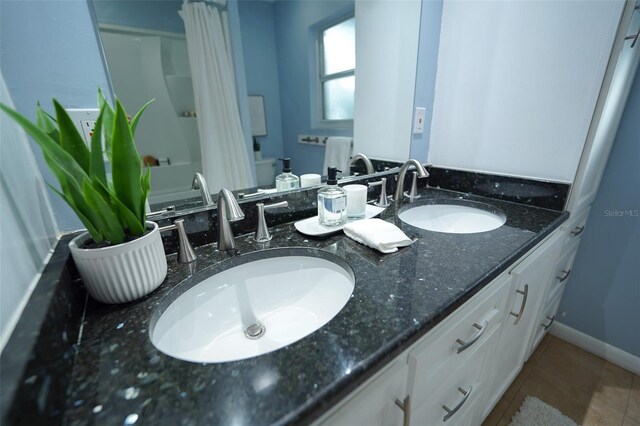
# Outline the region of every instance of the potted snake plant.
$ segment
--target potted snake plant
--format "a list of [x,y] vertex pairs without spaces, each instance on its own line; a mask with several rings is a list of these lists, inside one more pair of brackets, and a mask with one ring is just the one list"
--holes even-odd
[[[92,297],[104,303],[122,303],[137,299],[153,291],[163,282],[167,272],[167,263],[158,225],[146,220],[146,204],[150,188],[150,169],[143,170],[133,137],[140,116],[149,103],[145,105],[129,120],[126,112],[117,98],[113,109],[107,102],[100,90],[98,94],[99,112],[89,148],[86,144],[64,108],[53,98],[55,114],[51,116],[37,104],[35,124],[2,103],[0,108],[17,122],[41,147],[46,163],[60,184],[60,191],[49,185],[72,209],[87,230],[69,243],[71,253],[85,286]],[[105,166],[105,154],[111,166],[110,177]]]

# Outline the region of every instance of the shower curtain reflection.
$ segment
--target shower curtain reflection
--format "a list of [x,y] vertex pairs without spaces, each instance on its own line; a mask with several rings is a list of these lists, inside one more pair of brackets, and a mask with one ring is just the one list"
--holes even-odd
[[202,2],[194,3],[185,2],[179,13],[184,22],[189,60],[192,75],[201,151],[203,173],[212,191],[216,192],[221,188],[238,189],[254,186],[251,170],[240,119],[234,74],[230,50],[227,13]]

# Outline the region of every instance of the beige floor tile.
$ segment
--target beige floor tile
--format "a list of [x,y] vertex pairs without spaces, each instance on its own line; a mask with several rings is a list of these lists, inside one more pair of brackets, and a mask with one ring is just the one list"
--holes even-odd
[[581,401],[589,401],[589,404],[603,405],[624,414],[626,408],[633,376],[630,372],[570,344],[556,338],[549,343],[534,370],[539,375],[551,378],[564,388],[567,394]]
[[628,416],[625,416],[623,423],[623,426],[640,426],[640,422],[635,420],[632,418]]
[[633,383],[631,389],[630,395],[626,412],[626,416],[640,422],[640,376],[634,374],[633,379]]

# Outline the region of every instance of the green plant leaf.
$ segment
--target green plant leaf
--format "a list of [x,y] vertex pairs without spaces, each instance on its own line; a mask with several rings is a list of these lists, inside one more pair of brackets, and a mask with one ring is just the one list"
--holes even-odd
[[145,171],[141,178],[141,185],[143,193],[143,197],[142,204],[141,208],[145,211],[146,211],[146,201],[150,192],[150,168],[151,167],[147,166]]
[[114,118],[115,114],[113,109],[108,103],[102,91],[98,88],[98,101],[99,107],[104,116],[103,123],[103,130],[105,142],[105,151],[110,162],[112,162],[112,148],[111,146],[114,122]]
[[82,137],[73,123],[73,122],[64,108],[57,100],[53,99],[53,102],[56,113],[56,121],[58,125],[60,134],[59,135],[60,144],[66,152],[70,154],[87,174],[89,174],[90,168],[90,152]]
[[117,217],[111,209],[111,207],[102,197],[88,181],[83,181],[83,194],[85,199],[95,218],[96,223],[98,223],[97,228],[102,230],[105,239],[111,244],[119,244],[124,242],[125,234],[121,226]]
[[61,171],[67,178],[76,182],[79,188],[83,179],[88,178],[87,173],[82,169],[72,156],[68,153],[55,141],[46,133],[41,129],[19,113],[8,107],[7,105],[0,103],[0,109],[11,117],[39,144],[45,155],[45,158],[49,157],[48,165],[55,167]]
[[55,141],[59,143],[59,133],[55,123],[55,119],[45,111],[41,107],[39,102],[36,107],[36,125],[46,133]]
[[139,111],[135,114],[131,120],[130,124],[131,130],[133,135],[135,135],[135,131],[139,120],[141,116],[144,111],[151,103],[155,101],[155,99],[152,99],[141,107]]
[[72,209],[86,228],[93,240],[97,243],[104,241],[104,237],[94,226],[91,222],[81,211],[77,209],[72,200],[63,193],[59,191],[54,187],[47,183],[50,189],[60,196]]
[[116,99],[116,109],[114,123],[112,150],[112,173],[113,183],[117,197],[138,219],[141,225],[144,227],[145,212],[141,207],[144,203],[144,194],[141,185],[141,161],[133,141],[133,137],[126,113],[120,102]]
[[131,236],[139,236],[144,234],[145,228],[134,214],[120,201],[112,188],[102,185],[102,189],[108,193],[110,197],[110,201],[113,207],[114,212],[117,212],[120,223],[123,228],[127,229]]
[[93,134],[91,140],[91,151],[90,176],[92,180],[96,180],[103,184],[106,188],[107,184],[107,181],[104,160],[102,149],[102,123],[104,110],[102,110],[99,115],[96,121]]

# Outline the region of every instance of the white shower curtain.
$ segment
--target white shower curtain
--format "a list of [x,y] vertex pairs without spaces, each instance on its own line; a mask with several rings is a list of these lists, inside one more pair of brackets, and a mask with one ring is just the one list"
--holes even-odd
[[[227,11],[219,12],[217,8],[208,5],[203,2],[184,3],[179,13],[184,22],[189,60],[193,81],[202,159],[203,173],[211,190],[216,191],[223,187],[230,189],[239,189],[253,186],[249,159],[240,119],[229,37]],[[225,6],[227,0],[217,0],[216,3]]]

